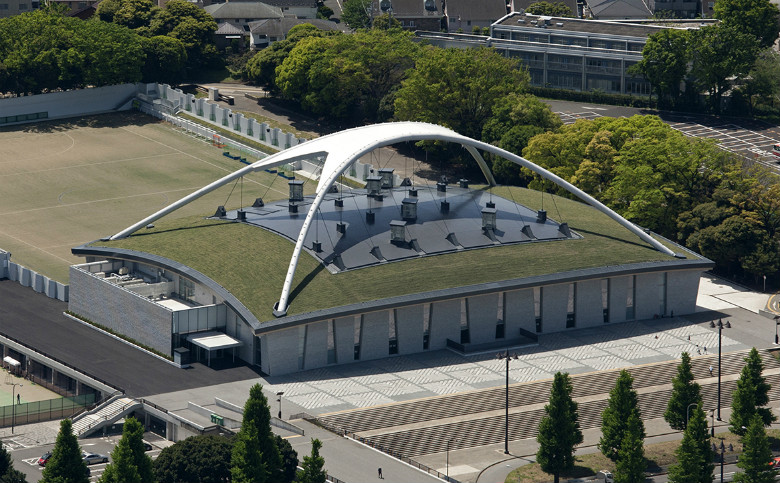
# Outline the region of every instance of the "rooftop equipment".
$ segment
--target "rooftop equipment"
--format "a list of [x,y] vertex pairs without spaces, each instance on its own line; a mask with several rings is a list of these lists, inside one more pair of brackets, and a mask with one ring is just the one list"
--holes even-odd
[[289,202],[300,202],[304,200],[303,193],[303,180],[292,180],[288,182],[289,188]]

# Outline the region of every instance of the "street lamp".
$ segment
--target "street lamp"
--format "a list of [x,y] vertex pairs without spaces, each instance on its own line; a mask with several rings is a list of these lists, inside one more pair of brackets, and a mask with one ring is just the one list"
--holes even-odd
[[282,395],[285,393],[282,391],[276,393],[277,397],[277,400],[279,404],[278,419],[282,419],[282,411],[281,409]]
[[[724,459],[726,447],[722,438],[719,447],[714,443],[712,443],[712,451],[717,454],[720,449],[720,479],[721,483],[723,483],[724,479]],[[734,450],[732,444],[729,444],[728,451],[731,452]]]
[[731,325],[729,321],[725,321],[725,325],[720,318],[716,325],[713,320],[710,323],[710,328],[718,328],[718,332],[719,336],[718,341],[718,393],[717,416],[717,421],[722,421],[720,412],[721,406],[721,365],[722,343],[722,332],[723,328],[731,328]]
[[686,429],[689,421],[689,413],[690,407],[698,405],[699,404],[695,402],[689,404],[686,409]]
[[449,482],[450,480],[448,475],[449,463],[449,457],[450,443],[454,441],[456,442],[460,442],[460,440],[456,438],[454,439],[449,439],[447,440],[446,453],[446,475],[445,480]]
[[11,426],[12,434],[14,433],[15,417],[15,408],[17,404],[16,399],[15,390],[16,386],[22,387],[23,385],[20,383],[10,383],[12,386],[12,424]]
[[715,410],[713,409],[710,410],[710,415],[712,419],[711,430],[711,435],[714,439],[715,435],[715,418],[714,416]]
[[778,325],[780,325],[780,315],[777,315],[773,318],[776,324],[776,329],[775,340],[774,344],[776,345],[780,344],[780,340],[778,336]]
[[509,454],[508,444],[509,438],[509,367],[509,362],[511,358],[518,359],[518,355],[516,354],[510,355],[508,349],[505,352],[497,354],[496,358],[500,360],[503,359],[506,361],[505,396],[505,445],[504,454]]

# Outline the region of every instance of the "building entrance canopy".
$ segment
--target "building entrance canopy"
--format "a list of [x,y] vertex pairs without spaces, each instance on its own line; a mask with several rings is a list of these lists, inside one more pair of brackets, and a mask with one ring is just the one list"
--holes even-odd
[[[233,338],[224,333],[213,331],[198,333],[190,335],[186,338],[189,342],[208,351],[207,363],[210,367],[210,358],[212,351],[223,349],[233,349],[242,345],[243,345],[242,341]],[[235,360],[235,351],[233,351],[233,357]]]

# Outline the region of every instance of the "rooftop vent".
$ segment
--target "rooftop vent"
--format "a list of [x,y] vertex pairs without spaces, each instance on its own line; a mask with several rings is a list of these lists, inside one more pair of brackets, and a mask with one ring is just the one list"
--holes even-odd
[[298,207],[297,203],[291,202],[288,205],[288,212],[291,214],[297,214],[298,212]]
[[556,22],[556,26],[561,27],[563,27],[564,24],[561,22]]
[[484,208],[481,210],[482,216],[482,226],[483,230],[487,231],[491,231],[496,229],[496,216],[497,210],[494,208]]
[[430,11],[436,11],[437,9],[436,5],[435,0],[424,0],[424,6],[425,10]]
[[390,168],[382,168],[378,170],[378,172],[382,179],[381,184],[382,189],[392,189],[394,186],[394,169]]
[[450,207],[450,203],[447,201],[442,201],[440,205],[440,212],[444,214],[449,213]]
[[517,23],[525,23],[525,19],[519,18],[521,19],[517,19]]
[[402,200],[402,205],[401,209],[402,219],[408,221],[415,221],[417,218],[417,204],[418,200],[411,198],[406,198]]
[[418,190],[416,189],[409,189],[408,193],[410,197],[417,197],[418,195]]
[[531,20],[531,24],[536,25],[538,22],[538,20]]
[[367,192],[367,196],[375,196],[380,193],[381,189],[382,177],[380,176],[370,176],[366,178],[367,183],[366,186]]
[[264,203],[262,198],[256,198],[256,199],[252,205],[252,207],[256,208],[260,207],[264,207]]
[[440,182],[437,182],[437,192],[446,192],[447,190],[447,183],[445,182]]
[[405,221],[392,220],[390,223],[390,231],[391,243],[397,246],[406,246],[406,228],[407,222]]
[[335,207],[339,207],[343,208],[344,204],[343,203],[343,199],[339,198],[337,199],[335,199],[334,202]]
[[558,229],[561,234],[567,238],[571,238],[571,231],[567,223],[562,223],[559,225],[559,229]]
[[237,217],[236,219],[240,221],[246,221],[246,212],[242,210],[237,210]]
[[459,183],[460,188],[465,188],[466,190],[469,186],[469,180],[467,179],[461,179],[460,178]]
[[538,209],[536,222],[539,223],[545,223],[547,219],[547,215],[546,210],[539,210]]
[[300,202],[304,200],[303,193],[303,180],[292,180],[288,182],[289,188],[289,202]]
[[336,224],[336,231],[341,234],[344,235],[346,234],[346,229],[347,227],[345,223],[340,223],[342,222]]
[[369,224],[373,224],[375,221],[375,213],[371,211],[365,213],[366,219],[366,223]]
[[381,0],[380,3],[380,8],[382,12],[386,12],[392,8],[392,5],[390,0]]
[[220,205],[217,209],[214,215],[216,217],[225,217],[226,215],[226,211],[224,206]]

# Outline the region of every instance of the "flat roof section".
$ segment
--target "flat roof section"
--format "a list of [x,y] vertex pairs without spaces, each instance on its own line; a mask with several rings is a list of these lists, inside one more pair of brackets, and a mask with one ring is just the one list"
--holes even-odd
[[198,346],[210,351],[238,347],[242,345],[241,341],[233,338],[224,333],[212,331],[189,335],[187,338],[188,341]]
[[[549,218],[537,223],[537,212],[524,206],[481,189],[476,190],[449,185],[444,192],[437,190],[436,186],[420,186],[416,188],[416,219],[405,219],[404,241],[391,241],[391,224],[403,220],[402,203],[410,199],[409,188],[384,189],[381,198],[367,196],[367,190],[350,190],[345,193],[327,195],[307,235],[304,245],[311,255],[327,266],[332,273],[412,258],[456,252],[461,250],[533,242],[583,238],[578,234],[562,229],[559,223]],[[283,236],[295,243],[314,196],[308,196],[296,204],[297,212],[290,212],[287,200],[267,204],[260,208],[245,207],[246,223],[261,227]],[[483,230],[483,209],[492,205],[496,210],[496,229]],[[227,219],[236,219],[237,215],[235,210],[227,212]],[[448,212],[441,209],[441,202],[449,203]],[[318,252],[312,248],[317,241],[322,250]],[[373,213],[373,222],[367,221],[369,213]],[[343,234],[339,229],[340,223],[344,228]]]
[[[671,27],[625,23],[619,23],[606,21],[556,17],[548,17],[517,13],[512,13],[493,26],[514,27],[537,30],[541,33],[549,33],[553,34],[557,31],[565,33],[576,32],[640,38],[646,38],[653,34]],[[544,19],[550,19],[549,24],[545,25]]]

